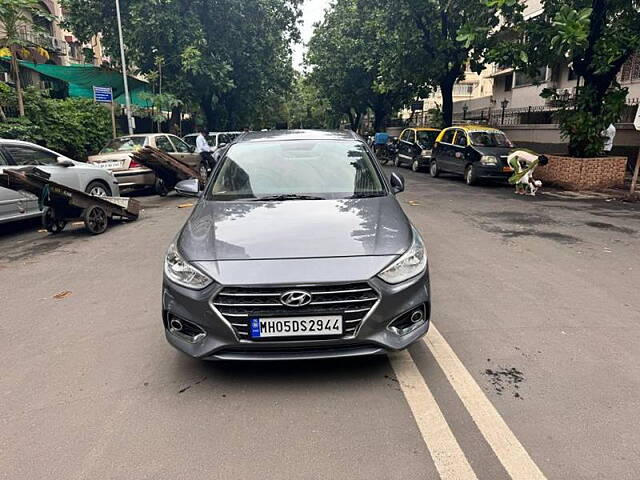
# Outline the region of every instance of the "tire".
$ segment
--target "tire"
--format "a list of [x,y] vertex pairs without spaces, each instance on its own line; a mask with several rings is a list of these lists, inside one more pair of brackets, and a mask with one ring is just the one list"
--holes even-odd
[[91,205],[90,207],[86,208],[83,215],[85,227],[89,230],[91,234],[96,235],[103,233],[107,228],[109,219],[107,211],[102,207],[98,205]]
[[412,171],[417,173],[418,172],[422,171],[422,165],[421,167],[420,162],[418,159],[414,159],[411,165],[411,167]]
[[169,192],[169,190],[165,183],[162,179],[158,178],[157,177],[155,184],[155,190],[157,194],[163,197],[167,196]]
[[435,159],[432,159],[429,170],[431,177],[436,178],[440,175],[441,171],[437,162]]
[[393,162],[395,167],[400,168],[402,165],[402,161],[400,158],[399,154],[396,154],[396,155]]
[[62,232],[67,224],[67,221],[60,219],[55,219],[53,210],[49,207],[45,207],[42,214],[42,220],[43,226],[49,233],[56,234]]
[[86,186],[85,192],[91,195],[100,197],[111,196],[112,192],[110,188],[104,182],[100,181],[92,181]]
[[475,168],[474,168],[473,164],[467,166],[465,170],[464,178],[466,184],[471,186],[476,185],[477,185],[478,181],[477,173]]

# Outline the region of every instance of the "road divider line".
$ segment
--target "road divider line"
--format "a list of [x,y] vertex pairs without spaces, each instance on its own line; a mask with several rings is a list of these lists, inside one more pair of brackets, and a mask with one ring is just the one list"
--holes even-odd
[[389,354],[389,358],[401,388],[409,405],[426,445],[442,480],[478,480],[460,446],[454,436],[430,390],[408,352],[403,351]]
[[516,437],[499,413],[462,363],[451,347],[432,323],[424,341],[484,437],[506,470],[513,480],[546,480],[545,476]]

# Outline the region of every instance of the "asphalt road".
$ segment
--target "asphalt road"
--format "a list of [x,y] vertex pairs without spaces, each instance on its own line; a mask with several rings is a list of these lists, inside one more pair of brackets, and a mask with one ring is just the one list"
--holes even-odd
[[142,197],[145,207],[141,220],[112,227],[106,234],[92,238],[78,225],[55,237],[38,231],[37,221],[0,228],[0,478],[15,479],[484,479],[638,479],[640,460],[640,206],[599,199],[565,199],[547,195],[525,199],[500,186],[466,187],[458,178],[437,179],[403,170],[409,187],[400,197],[407,213],[424,235],[429,249],[433,285],[435,330],[407,352],[373,359],[265,364],[203,363],[180,354],[165,343],[159,314],[162,255],[190,211],[181,198]]

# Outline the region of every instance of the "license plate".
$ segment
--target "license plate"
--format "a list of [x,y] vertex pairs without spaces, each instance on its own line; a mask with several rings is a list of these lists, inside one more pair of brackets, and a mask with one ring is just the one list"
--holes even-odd
[[341,316],[306,316],[302,317],[264,318],[254,317],[250,319],[250,330],[251,338],[267,338],[282,337],[305,336],[320,336],[341,335],[343,331],[343,324]]
[[104,169],[114,169],[121,168],[124,162],[120,161],[108,161],[106,162],[102,162],[96,163],[97,166]]

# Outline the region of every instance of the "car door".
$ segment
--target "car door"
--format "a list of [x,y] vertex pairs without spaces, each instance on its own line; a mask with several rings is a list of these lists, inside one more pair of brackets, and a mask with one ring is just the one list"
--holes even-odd
[[468,140],[466,132],[462,129],[456,129],[456,132],[452,147],[451,160],[451,172],[463,174],[466,167],[466,152],[468,144]]
[[[22,214],[26,214],[26,207],[25,194],[9,189],[0,187],[0,222],[8,220]],[[7,169],[12,168],[6,156],[0,149],[0,173]]]
[[455,129],[450,128],[444,131],[441,139],[438,143],[437,153],[435,157],[439,167],[442,170],[451,172],[454,167],[453,164],[453,143],[455,135]]
[[169,138],[174,148],[172,155],[179,159],[183,163],[195,169],[199,166],[201,158],[199,154],[194,153],[191,147],[186,143],[182,140],[176,136],[170,135]]
[[407,129],[403,132],[399,147],[399,151],[398,153],[402,163],[406,164],[410,164],[413,158],[411,153],[413,145],[415,142],[415,131],[412,129]]

